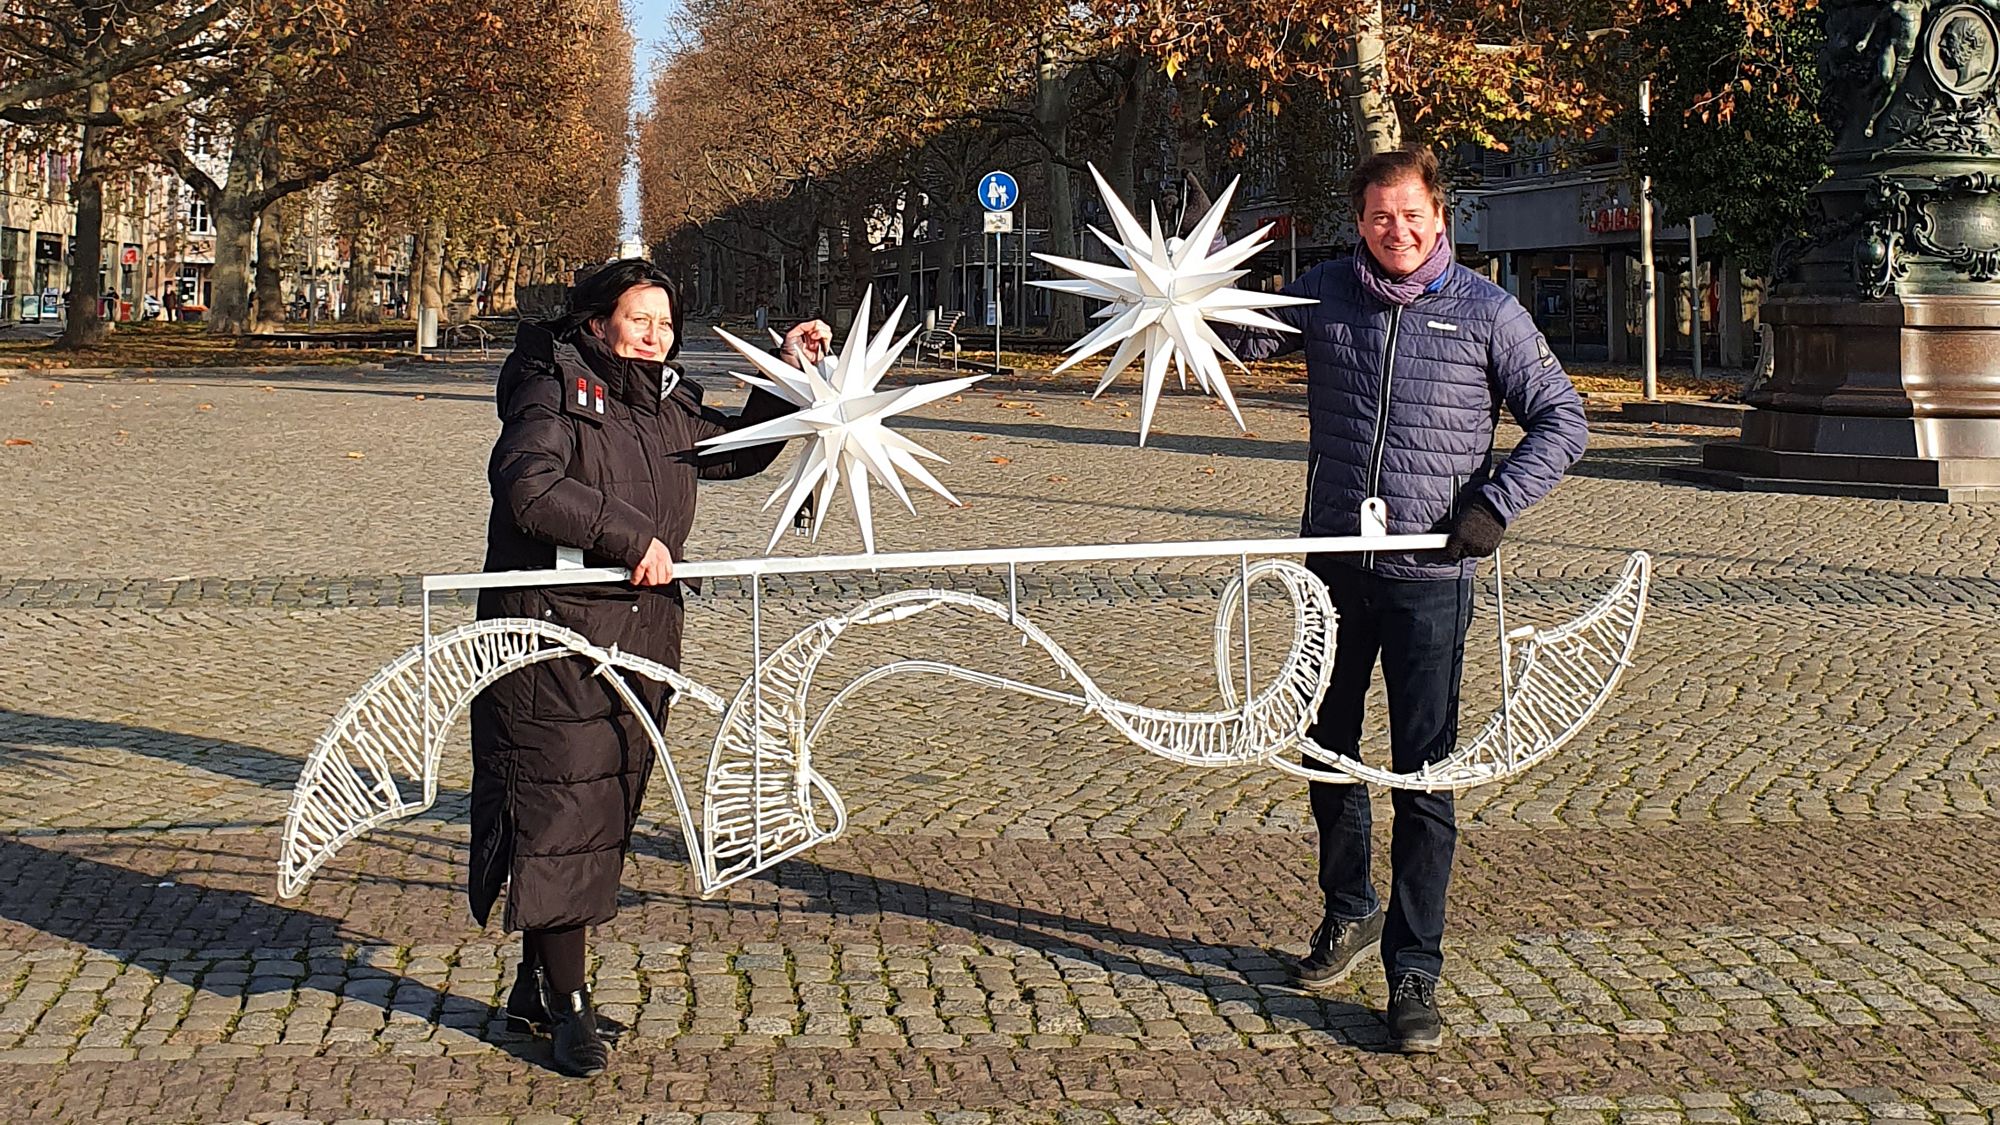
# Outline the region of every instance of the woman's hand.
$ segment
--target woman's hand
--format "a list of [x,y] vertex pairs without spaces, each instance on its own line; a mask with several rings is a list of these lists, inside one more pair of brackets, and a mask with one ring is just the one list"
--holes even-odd
[[673,560],[669,549],[656,538],[651,541],[643,558],[631,573],[633,585],[644,586],[662,585],[672,581]]
[[830,348],[833,338],[833,332],[829,325],[819,319],[797,324],[786,334],[781,355],[789,362],[802,368],[808,363],[817,363]]

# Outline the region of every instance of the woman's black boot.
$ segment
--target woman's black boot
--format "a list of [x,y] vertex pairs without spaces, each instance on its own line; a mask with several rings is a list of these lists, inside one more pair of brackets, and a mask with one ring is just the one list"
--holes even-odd
[[523,960],[507,999],[504,1011],[509,1029],[520,1034],[544,1033],[552,1021],[545,998],[544,978],[540,967]]
[[580,989],[565,995],[558,994],[545,985],[544,1002],[550,1014],[554,1066],[561,1073],[575,1077],[589,1077],[603,1072],[608,1064],[609,1050],[599,1031],[597,1018],[586,990]]

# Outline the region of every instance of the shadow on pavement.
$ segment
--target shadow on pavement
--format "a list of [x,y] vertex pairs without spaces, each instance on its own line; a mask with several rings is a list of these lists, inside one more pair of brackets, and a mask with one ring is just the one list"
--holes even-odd
[[[486,1032],[501,1014],[487,1003],[453,995],[354,957],[314,959],[303,982],[290,975],[256,975],[254,964],[259,950],[306,951],[347,941],[378,945],[397,944],[392,936],[357,934],[339,919],[271,903],[251,894],[148,873],[0,836],[0,921],[31,928],[56,938],[86,946],[203,992],[231,999],[290,992],[300,987],[321,988],[381,1009],[392,1021],[398,1016],[457,1027],[521,1059],[548,1066],[548,1045],[542,1040]],[[251,961],[251,972],[214,972],[186,960],[194,949],[209,957]]]
[[[782,896],[777,908],[786,914],[810,913],[860,920],[902,917],[971,933],[986,941],[1022,946],[1053,960],[1083,961],[1111,974],[1202,989],[1216,1002],[1262,996],[1272,1014],[1343,1045],[1373,1050],[1387,1049],[1386,1031],[1375,1011],[1345,998],[1307,992],[1290,983],[1286,967],[1294,955],[1272,948],[1140,931],[1065,914],[1050,905],[1005,902],[880,875],[847,871],[802,857],[752,877]],[[689,861],[677,831],[635,834],[634,852],[685,867]],[[729,909],[726,900],[626,889],[620,899],[625,904],[667,900],[692,909]],[[1134,954],[1135,949],[1192,965],[1184,969]],[[1372,961],[1356,969],[1357,977],[1380,968]],[[1273,1005],[1273,997],[1296,997]],[[1224,976],[1237,983],[1217,985]]]
[[[114,722],[46,715],[0,707],[0,771],[19,769],[65,776],[65,767],[75,764],[67,749],[115,750],[174,763],[274,790],[290,790],[300,775],[305,760],[248,744]],[[441,788],[436,806],[410,819],[444,821],[461,819],[467,798],[465,791]]]

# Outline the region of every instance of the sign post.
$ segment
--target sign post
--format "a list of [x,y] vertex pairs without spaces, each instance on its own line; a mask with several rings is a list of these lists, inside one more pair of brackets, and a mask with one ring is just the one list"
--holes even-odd
[[1007,172],[995,170],[982,177],[976,194],[981,205],[986,210],[984,230],[994,236],[994,247],[992,255],[992,288],[988,306],[990,319],[994,327],[995,345],[993,368],[995,375],[1001,371],[1002,279],[1002,251],[1004,235],[1013,229],[1011,209],[1019,200],[1018,182]]
[[[1649,402],[1657,399],[1658,309],[1654,254],[1653,217],[1651,194],[1651,179],[1650,175],[1641,177],[1638,202],[1640,217],[1642,314],[1644,322],[1644,349],[1642,361],[1642,397]],[[1650,125],[1651,94],[1649,78],[1640,83],[1640,105],[1643,121]]]

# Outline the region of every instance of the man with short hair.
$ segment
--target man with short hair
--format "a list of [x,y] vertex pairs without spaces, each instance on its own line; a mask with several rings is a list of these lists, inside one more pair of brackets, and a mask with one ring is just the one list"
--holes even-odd
[[[1384,500],[1391,534],[1448,533],[1445,550],[1308,556],[1307,565],[1327,586],[1338,613],[1333,679],[1308,737],[1333,753],[1358,759],[1364,702],[1379,657],[1387,690],[1392,769],[1407,774],[1456,749],[1460,682],[1477,559],[1494,553],[1508,524],[1553,489],[1586,449],[1587,427],[1579,397],[1527,311],[1507,292],[1456,262],[1445,222],[1446,189],[1437,161],[1427,149],[1404,149],[1367,158],[1349,183],[1361,243],[1354,255],[1315,266],[1282,291],[1319,302],[1271,310],[1299,333],[1233,330],[1221,335],[1246,361],[1306,349],[1310,440],[1302,536],[1355,536],[1364,499]],[[1443,1042],[1434,989],[1441,976],[1445,901],[1457,834],[1450,792],[1392,791],[1391,896],[1382,910],[1370,877],[1371,798],[1365,785],[1312,782],[1310,800],[1319,835],[1319,880],[1326,912],[1293,976],[1306,988],[1332,988],[1378,947],[1390,986],[1389,1033],[1399,1051],[1434,1052]],[[1526,435],[1497,468],[1491,453],[1502,403]]]

